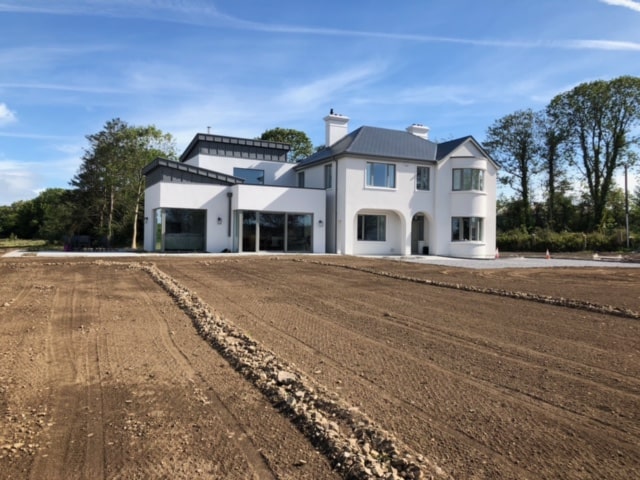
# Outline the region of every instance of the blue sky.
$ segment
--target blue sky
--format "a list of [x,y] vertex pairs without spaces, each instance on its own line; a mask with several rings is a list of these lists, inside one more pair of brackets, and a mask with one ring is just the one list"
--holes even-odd
[[0,0],[0,206],[33,198],[45,188],[68,187],[87,145],[85,136],[100,131],[107,121],[118,117],[133,125],[153,124],[174,136],[180,152],[198,131],[253,138],[274,126],[306,131],[315,146],[324,143],[324,116],[332,109],[350,117],[350,131],[363,125],[402,129],[416,122],[431,127],[430,138],[442,141],[470,134],[482,141],[488,126],[500,117],[522,108],[542,109],[553,96],[583,82],[626,75],[640,76],[640,0],[501,0],[311,1],[299,0]]

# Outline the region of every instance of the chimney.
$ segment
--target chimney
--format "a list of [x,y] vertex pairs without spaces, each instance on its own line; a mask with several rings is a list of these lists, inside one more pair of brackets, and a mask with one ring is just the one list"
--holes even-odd
[[406,128],[406,131],[410,133],[426,140],[428,140],[429,136],[429,131],[430,131],[429,127],[427,127],[421,124],[412,124],[412,125]]
[[324,117],[325,125],[325,145],[329,147],[348,134],[348,126],[349,118],[343,115],[334,113],[332,108],[328,116]]

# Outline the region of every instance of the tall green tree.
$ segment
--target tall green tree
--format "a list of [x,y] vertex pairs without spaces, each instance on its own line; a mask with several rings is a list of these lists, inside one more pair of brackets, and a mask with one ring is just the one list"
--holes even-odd
[[117,117],[107,123],[100,132],[87,136],[89,147],[83,156],[81,166],[70,183],[76,188],[77,204],[76,216],[83,230],[105,238],[111,245],[116,235],[120,240],[129,238],[134,249],[137,243],[137,232],[144,191],[144,179],[141,173],[142,167],[158,156],[170,159],[176,158],[174,142],[170,134],[166,134],[153,126],[138,127],[129,125]]
[[500,182],[511,187],[517,195],[520,227],[531,228],[531,197],[532,179],[539,169],[540,147],[537,131],[536,114],[530,109],[517,111],[498,119],[488,128],[486,138],[483,145],[499,163],[501,168],[499,178]]
[[593,210],[590,228],[602,228],[610,192],[614,184],[614,175],[624,162],[634,145],[638,146],[639,136],[632,134],[640,124],[640,77],[623,76],[609,81],[600,80],[581,84],[569,91],[558,95],[552,100],[547,111],[555,117],[568,132],[578,157],[574,163],[585,180]]
[[289,158],[289,162],[297,162],[311,155],[314,151],[312,143],[306,133],[298,130],[277,127],[263,132],[259,139],[264,140],[286,143],[291,145],[291,152]]
[[566,190],[563,186],[566,179],[566,168],[571,158],[571,148],[569,132],[563,122],[551,111],[545,110],[536,114],[537,133],[539,137],[540,155],[540,170],[545,175],[546,219],[546,227],[555,230],[557,226],[556,211],[556,203],[558,199],[562,200],[563,191],[558,195],[559,190]]

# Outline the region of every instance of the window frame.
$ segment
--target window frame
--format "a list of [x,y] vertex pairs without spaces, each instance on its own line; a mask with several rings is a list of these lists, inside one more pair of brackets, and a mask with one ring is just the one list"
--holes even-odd
[[332,182],[333,178],[332,177],[332,165],[327,163],[324,167],[324,188],[326,189],[330,189],[333,187]]
[[477,168],[452,168],[452,191],[484,191],[484,180],[485,170]]
[[[236,177],[241,178],[245,180],[244,184],[249,185],[265,185],[265,177],[263,169],[254,169],[250,168],[234,167],[233,170],[233,176]],[[261,176],[252,176],[249,178],[244,177],[245,172],[261,172]],[[252,181],[255,180],[261,180],[262,181]]]
[[[428,166],[417,166],[416,175],[416,190],[421,191],[430,191],[430,172],[431,168]],[[426,172],[426,188],[423,188],[425,182],[423,177],[419,172]]]
[[300,188],[305,188],[305,172],[303,171],[297,173],[297,187]]
[[469,217],[459,216],[457,217],[451,217],[451,242],[484,242],[484,217]]
[[[358,214],[357,219],[357,240],[361,241],[386,242],[386,215],[362,214]],[[375,230],[375,238],[369,238],[372,226]],[[375,225],[367,225],[368,221],[370,222],[375,219]]]
[[[365,182],[366,187],[374,188],[395,189],[396,187],[396,165],[393,163],[371,162],[366,162]],[[379,175],[384,175],[384,184],[376,184],[376,180]],[[381,171],[381,167],[384,168],[384,172]]]

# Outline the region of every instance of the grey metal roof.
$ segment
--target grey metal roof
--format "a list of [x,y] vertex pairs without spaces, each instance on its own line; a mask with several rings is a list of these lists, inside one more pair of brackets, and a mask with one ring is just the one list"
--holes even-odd
[[203,183],[231,185],[244,183],[244,179],[187,164],[158,157],[142,169],[142,173],[147,179],[147,186],[162,181],[167,181],[185,183]]
[[460,138],[440,143],[437,144],[437,148],[436,159],[440,160],[444,158],[454,151],[457,148],[471,138],[473,138],[469,136]]
[[491,158],[477,141],[470,136],[463,137],[445,142],[439,143],[424,139],[405,131],[366,126],[362,126],[347,135],[330,147],[326,147],[301,161],[296,168],[304,168],[314,164],[321,163],[342,156],[348,155],[419,161],[437,161],[443,159],[465,142],[472,141],[489,159]]

